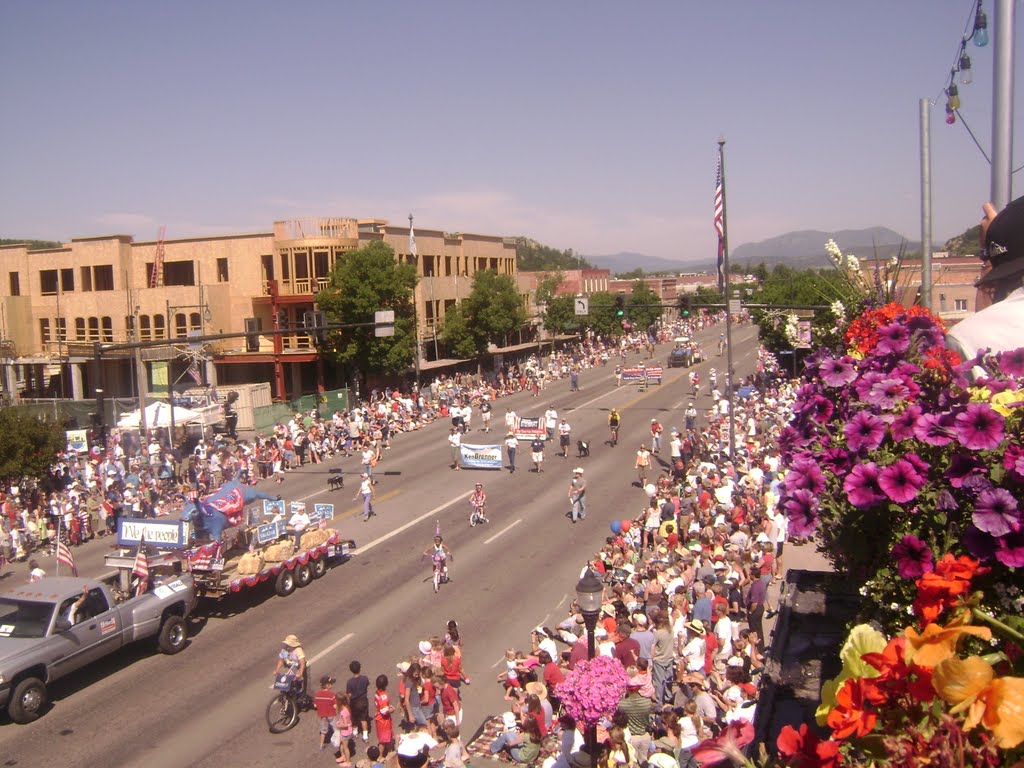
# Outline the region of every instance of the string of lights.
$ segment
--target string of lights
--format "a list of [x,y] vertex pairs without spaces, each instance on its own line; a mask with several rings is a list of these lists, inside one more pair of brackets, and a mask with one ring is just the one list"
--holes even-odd
[[950,71],[948,83],[944,91],[946,98],[945,110],[947,124],[954,124],[959,113],[961,102],[957,82],[962,86],[969,85],[973,80],[971,59],[967,52],[967,44],[972,41],[976,47],[985,47],[989,41],[987,17],[982,6],[982,0],[976,0],[969,15]]

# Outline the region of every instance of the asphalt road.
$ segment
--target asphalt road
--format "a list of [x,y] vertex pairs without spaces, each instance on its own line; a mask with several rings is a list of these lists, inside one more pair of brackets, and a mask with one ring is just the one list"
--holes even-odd
[[[286,634],[298,634],[311,661],[312,680],[329,671],[343,684],[350,660],[359,659],[371,680],[382,671],[390,677],[392,699],[397,697],[395,662],[415,652],[418,641],[443,633],[447,619],[456,618],[465,639],[464,666],[474,684],[464,688],[464,737],[470,736],[486,718],[507,708],[496,680],[505,647],[527,647],[531,628],[564,619],[581,567],[610,533],[609,522],[637,514],[646,498],[633,484],[635,449],[649,439],[649,420],[655,416],[667,427],[662,456],[667,460],[667,431],[683,424],[681,409],[690,401],[686,368],[666,369],[664,382],[641,393],[636,386],[614,387],[613,365],[582,372],[579,392],[569,392],[568,379],[554,383],[534,398],[525,392],[496,402],[492,435],[481,434],[478,412],[466,442],[500,442],[506,407],[521,415],[541,415],[551,403],[573,428],[573,448],[564,461],[548,449],[543,474],[529,472],[527,443],[521,443],[517,473],[449,469],[446,421],[398,437],[378,467],[377,516],[365,523],[360,520],[361,505],[354,503],[356,458],[291,471],[278,489],[287,501],[334,501],[337,529],[360,545],[354,557],[287,598],[276,597],[268,584],[205,608],[205,617],[193,622],[189,648],[172,658],[153,653],[149,645],[136,646],[52,686],[53,708],[36,723],[20,727],[0,718],[0,766],[145,766],[149,768],[195,766],[277,767],[297,758],[305,765],[333,765],[330,754],[317,752],[317,718],[307,712],[293,731],[277,736],[268,733],[263,716],[279,643]],[[429,566],[421,557],[438,524],[453,553],[450,582],[433,594]],[[575,526],[565,517],[571,468],[584,466],[588,484],[588,518]],[[757,327],[746,325],[734,327],[734,366],[741,377],[754,371]],[[477,479],[485,483],[491,524],[469,528],[467,497]],[[74,551],[81,573],[99,575],[109,543],[100,539]],[[705,383],[711,366],[724,372],[725,360],[713,354],[721,326],[698,333],[711,357],[696,367]],[[614,405],[623,416],[619,446],[607,446],[607,410]],[[343,465],[349,479],[344,490],[327,491],[327,467]],[[590,443],[591,456],[577,460],[574,440],[582,437]],[[672,345],[662,345],[654,358],[663,364]],[[710,406],[706,384],[697,409]],[[24,566],[7,578],[24,579]],[[52,558],[42,565],[53,574]]]

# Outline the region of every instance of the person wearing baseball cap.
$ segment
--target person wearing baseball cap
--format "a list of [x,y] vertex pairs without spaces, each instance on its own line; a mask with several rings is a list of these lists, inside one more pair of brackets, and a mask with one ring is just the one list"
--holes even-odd
[[568,490],[568,497],[571,505],[569,515],[574,525],[577,521],[586,518],[586,504],[585,500],[586,484],[583,476],[585,471],[580,467],[575,467],[572,472],[572,478]]
[[1024,275],[1024,197],[1019,197],[997,213],[990,202],[984,205],[979,239],[986,268],[977,282],[976,313],[958,323],[947,333],[947,347],[958,352],[967,360],[971,359],[982,349],[988,348],[995,352],[1017,349],[1024,334],[1024,291],[1021,286]]

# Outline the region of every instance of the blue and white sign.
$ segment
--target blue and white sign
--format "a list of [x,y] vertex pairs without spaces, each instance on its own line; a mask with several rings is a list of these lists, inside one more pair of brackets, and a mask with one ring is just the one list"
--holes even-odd
[[285,502],[282,500],[275,500],[263,499],[263,515],[272,517],[277,514],[283,515],[285,511]]
[[306,502],[291,502],[289,506],[291,514],[301,513],[306,511]]
[[334,517],[334,504],[330,503],[315,503],[313,513],[311,516],[311,522],[316,523],[320,521],[332,520]]
[[475,445],[462,443],[460,447],[461,467],[466,468],[499,470],[503,468],[502,450],[501,445]]
[[122,518],[118,520],[117,543],[122,546],[137,546],[143,538],[146,544],[159,549],[180,549],[188,546],[190,535],[190,524],[184,521]]
[[285,527],[281,521],[279,521],[258,526],[256,530],[256,540],[259,545],[267,544],[276,540],[283,534]]

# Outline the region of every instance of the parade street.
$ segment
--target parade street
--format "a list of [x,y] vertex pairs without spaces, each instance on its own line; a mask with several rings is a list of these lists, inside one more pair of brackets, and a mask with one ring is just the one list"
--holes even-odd
[[[463,688],[464,738],[468,741],[485,718],[508,708],[496,679],[506,647],[523,648],[534,626],[564,619],[582,568],[608,535],[611,520],[636,517],[647,496],[635,485],[634,457],[641,442],[650,444],[649,422],[656,417],[665,427],[664,447],[655,460],[653,477],[668,465],[668,430],[683,426],[682,410],[691,399],[686,368],[666,368],[664,381],[641,392],[636,385],[615,386],[614,363],[582,372],[579,391],[571,392],[568,380],[558,380],[533,397],[527,391],[495,401],[492,433],[483,434],[477,412],[464,443],[502,443],[506,410],[512,408],[521,416],[540,416],[551,405],[573,428],[568,458],[558,457],[557,438],[546,447],[543,475],[530,472],[528,442],[520,443],[517,472],[449,469],[448,421],[441,419],[415,432],[398,435],[378,466],[374,517],[363,523],[360,504],[352,501],[358,487],[358,458],[335,459],[287,473],[284,484],[261,483],[261,489],[281,494],[285,501],[334,502],[334,527],[359,545],[353,557],[286,599],[275,596],[270,584],[214,602],[202,602],[192,623],[190,647],[177,656],[161,656],[146,646],[132,647],[52,686],[53,707],[40,720],[27,726],[0,723],[0,764],[19,768],[97,766],[230,766],[333,765],[330,753],[318,753],[316,713],[304,713],[298,727],[280,736],[269,734],[264,717],[277,650],[285,635],[297,634],[311,662],[311,681],[328,672],[345,683],[349,661],[359,659],[371,680],[380,672],[390,676],[392,701],[398,696],[395,663],[414,652],[419,641],[444,633],[446,620],[457,619],[464,639],[465,669],[473,684]],[[434,595],[429,562],[421,557],[438,527],[453,554],[450,582]],[[720,325],[697,333],[708,359],[695,366],[705,383],[696,405],[701,414],[712,404],[706,382],[713,366],[723,382],[726,362],[715,353]],[[756,362],[756,326],[734,327],[734,362],[738,378],[753,373]],[[571,470],[584,467],[587,484],[587,518],[574,526],[566,516]],[[106,538],[74,550],[82,576],[99,576],[111,544]],[[486,487],[489,524],[470,528],[467,498],[478,480]],[[619,446],[608,446],[607,415],[612,406],[623,415]],[[329,467],[345,469],[345,488],[328,490]],[[25,578],[28,569],[21,563],[0,585]],[[661,345],[652,362],[664,365],[672,345]],[[589,442],[590,457],[577,458],[576,440]],[[40,558],[41,565],[53,575],[54,558]],[[629,365],[647,356],[629,355]]]

